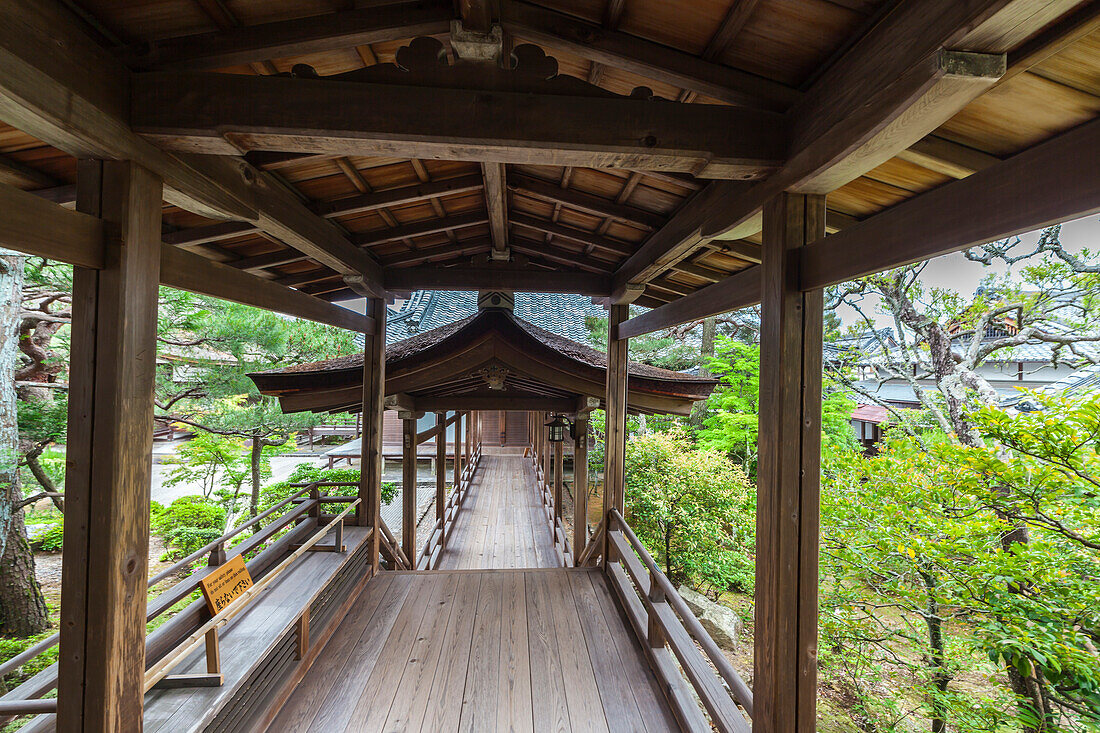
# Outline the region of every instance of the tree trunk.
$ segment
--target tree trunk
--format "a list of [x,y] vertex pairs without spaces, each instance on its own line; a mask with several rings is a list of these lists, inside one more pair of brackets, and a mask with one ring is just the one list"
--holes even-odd
[[947,729],[947,708],[942,697],[947,691],[951,677],[947,670],[945,644],[943,636],[943,627],[936,595],[937,580],[931,573],[920,571],[928,594],[928,599],[925,618],[929,637],[930,655],[930,666],[932,674],[932,681],[936,689],[931,701],[931,733],[944,733]]
[[18,471],[18,429],[14,378],[23,283],[24,256],[0,249],[0,634],[8,636],[28,636],[45,630],[48,622],[46,606],[35,576],[33,556],[27,541],[22,509],[18,507],[22,494]]
[[250,454],[251,482],[250,517],[255,517],[258,512],[258,508],[260,501],[261,473],[261,466],[262,450],[264,446],[264,442],[259,436],[253,436]]

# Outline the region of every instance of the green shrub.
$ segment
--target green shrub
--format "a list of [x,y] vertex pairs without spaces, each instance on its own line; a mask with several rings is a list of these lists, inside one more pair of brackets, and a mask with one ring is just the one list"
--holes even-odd
[[221,536],[222,532],[220,529],[205,529],[184,526],[175,528],[166,534],[165,539],[168,550],[161,560],[174,560],[187,556]]
[[33,550],[39,552],[58,552],[62,550],[63,536],[63,523],[59,523],[52,524],[46,529],[29,538],[30,545]]
[[[358,492],[357,486],[361,475],[360,469],[342,467],[329,469],[306,463],[300,463],[286,480],[272,484],[264,488],[261,493],[261,510],[266,509],[301,489],[291,484],[310,482],[349,482],[356,485],[337,487],[325,487],[323,493],[333,496],[355,496]],[[397,495],[398,488],[395,483],[387,482],[381,486],[381,502],[388,505]]]
[[220,535],[225,525],[226,517],[225,510],[214,501],[196,495],[180,497],[164,508],[151,520],[153,529],[164,538],[175,529],[185,527],[201,529],[216,529]]
[[[3,677],[3,682],[9,690],[29,679],[36,674],[57,661],[59,649],[56,645]],[[14,657],[53,634],[56,631],[52,629],[34,636],[22,638],[0,638],[0,664]]]

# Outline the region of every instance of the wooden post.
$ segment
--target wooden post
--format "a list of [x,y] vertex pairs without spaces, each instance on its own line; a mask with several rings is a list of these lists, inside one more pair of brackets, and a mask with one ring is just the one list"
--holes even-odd
[[[436,424],[438,431],[436,438],[436,468],[435,472],[436,486],[436,514],[437,520],[445,520],[446,486],[446,412],[436,413]],[[446,539],[446,528],[444,523],[441,527],[441,534],[440,543],[441,547],[445,547]]]
[[753,729],[762,733],[812,733],[816,720],[816,666],[822,350],[822,290],[800,292],[799,249],[825,236],[825,197],[818,195],[781,194],[765,206],[762,255],[761,367],[756,559],[756,596],[754,712]]
[[462,413],[456,413],[456,419],[454,423],[453,458],[453,490],[459,490],[461,475],[460,438],[462,430]]
[[575,421],[575,432],[573,468],[574,482],[573,492],[574,504],[573,552],[575,560],[582,554],[587,544],[587,524],[588,472],[587,468],[588,456],[588,427],[589,417],[587,413],[579,413]]
[[417,445],[416,441],[417,429],[417,414],[401,411],[399,415],[403,422],[402,479],[402,549],[409,560],[415,563],[416,553],[417,467]]
[[553,458],[554,464],[553,493],[554,511],[553,516],[554,520],[551,527],[552,539],[556,538],[556,533],[557,521],[562,517],[562,511],[561,507],[562,503],[564,482],[563,479],[563,468],[564,442],[555,442],[554,447]]
[[141,730],[145,667],[146,597],[156,332],[160,255],[162,184],[156,176],[130,161],[86,161],[78,163],[78,210],[110,222],[103,270],[74,267],[66,485],[65,557],[63,562],[57,730],[99,732]]
[[373,298],[368,300],[368,312],[375,320],[375,334],[366,336],[364,348],[363,374],[361,453],[361,472],[359,490],[360,503],[357,508],[356,519],[358,526],[372,526],[371,546],[371,558],[372,574],[378,574],[380,558],[380,528],[381,486],[384,467],[383,450],[383,428],[385,380],[385,340],[387,309],[384,299]]
[[[625,497],[625,457],[628,367],[628,339],[618,339],[618,325],[629,318],[629,305],[612,305],[609,312],[608,351],[605,404],[606,410],[604,492],[603,497],[603,513],[606,520],[612,508],[624,513]],[[610,532],[605,532],[603,563],[611,560]]]
[[467,428],[464,441],[465,447],[464,455],[466,464],[470,464],[472,453],[472,444],[473,422],[472,418],[473,413],[468,411],[466,414]]

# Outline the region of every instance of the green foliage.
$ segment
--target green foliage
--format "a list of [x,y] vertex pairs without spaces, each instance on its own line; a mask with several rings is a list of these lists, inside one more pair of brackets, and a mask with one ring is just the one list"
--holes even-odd
[[206,499],[211,498],[218,485],[240,486],[240,474],[248,466],[244,454],[246,447],[243,438],[226,436],[199,430],[193,437],[180,445],[175,455],[165,459],[164,463],[173,466],[164,479],[164,487],[199,485]]
[[699,432],[698,439],[702,447],[734,456],[750,476],[755,475],[757,453],[760,362],[760,346],[718,335],[716,339],[716,354],[709,366],[711,373],[718,377],[719,383],[707,403],[707,416],[704,421],[704,429]]
[[[3,677],[3,684],[10,690],[28,680],[36,674],[58,661],[59,647],[55,646],[30,660],[20,667]],[[0,637],[0,663],[5,662],[45,639],[55,633],[54,628],[37,635],[20,638]]]
[[[629,358],[634,361],[677,371],[687,369],[696,366],[700,360],[698,348],[685,343],[683,339],[675,337],[667,331],[660,331],[652,334],[647,334],[630,339],[628,344]],[[589,316],[586,320],[589,344],[598,349],[603,350],[607,348],[607,338],[608,322],[606,318],[597,318]],[[633,309],[632,314],[636,315]]]
[[216,502],[202,496],[185,496],[174,500],[170,505],[155,513],[151,520],[151,528],[165,543],[169,550],[167,556],[171,558],[179,558],[187,555],[221,535],[224,531],[226,523],[226,510]]
[[[1008,724],[1033,727],[1037,719],[1048,730],[1100,730],[1100,667],[1096,650],[1100,631],[1100,396],[1077,401],[1033,394],[1043,412],[1014,414],[988,407],[968,416],[987,444],[967,447],[942,434],[892,438],[873,459],[840,450],[826,454],[822,509],[821,656],[825,678],[856,695],[862,717],[883,730],[898,712],[875,690],[892,679],[919,692],[925,716],[944,719],[953,730],[999,732]],[[1043,680],[1047,711],[1019,704],[1002,677],[1007,664],[1026,677]],[[986,679],[983,687],[960,681],[977,674]]]
[[29,538],[29,542],[32,549],[37,552],[61,552],[63,543],[63,523],[60,522],[50,525],[44,531],[40,532]]
[[[301,489],[291,484],[313,482],[350,482],[357,484],[360,479],[360,470],[347,467],[325,468],[304,462],[297,465],[290,475],[285,480],[271,484],[261,491],[261,509],[266,509]],[[397,496],[398,486],[391,482],[384,482],[381,487],[381,500],[384,505],[392,502]],[[355,496],[359,493],[356,485],[345,487],[326,487],[323,493],[334,496]]]
[[754,581],[753,559],[755,494],[744,473],[719,452],[695,449],[681,432],[651,434],[630,438],[626,448],[626,512],[628,521],[674,582],[687,582],[715,595],[731,588],[751,591]]

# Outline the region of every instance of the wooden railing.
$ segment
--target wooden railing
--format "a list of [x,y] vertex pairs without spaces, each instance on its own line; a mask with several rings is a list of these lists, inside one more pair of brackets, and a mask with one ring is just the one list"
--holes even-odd
[[[199,581],[228,559],[261,550],[249,563],[249,570],[261,588],[289,563],[276,564],[287,553],[295,559],[318,541],[331,526],[342,527],[343,518],[359,501],[353,497],[321,496],[322,487],[358,485],[332,482],[313,482],[292,485],[297,491],[256,516],[251,518],[152,576],[147,583],[150,588],[188,567],[207,555],[209,563],[166,589],[147,604],[146,621],[151,622],[188,597],[199,588]],[[40,698],[57,688],[56,664],[21,684],[0,698],[0,724],[16,716],[55,712],[56,700]],[[205,603],[198,601],[189,605],[148,637],[146,657],[151,670],[178,647],[180,636],[186,638],[204,623]],[[295,523],[302,525],[312,518],[317,525],[321,524],[324,504],[350,503],[348,507],[322,531],[314,533],[300,545],[294,544],[305,527],[291,529],[285,537],[268,547],[263,545]],[[0,677],[20,668],[58,644],[60,634],[54,634],[0,665]],[[227,551],[226,543],[244,532],[259,526],[263,521],[292,504],[296,505]]]
[[532,454],[537,489],[539,493],[547,523],[558,558],[563,567],[573,567],[573,553],[569,539],[561,518],[555,510],[553,487],[541,464],[535,457],[534,450]]
[[[746,717],[752,717],[752,693],[632,530],[618,511],[613,509],[608,515],[606,529],[609,552],[604,567],[633,627],[648,655],[653,668],[658,675],[681,724],[686,730],[709,730],[711,726],[723,733],[748,733],[752,729]],[[709,724],[685,685],[684,674],[701,701],[710,720]],[[678,669],[672,654],[679,663]]]
[[437,520],[429,537],[419,554],[416,566],[417,570],[433,570],[438,568],[446,542],[446,538],[450,536],[457,515],[467,494],[482,455],[482,446],[480,442],[476,445],[467,465],[463,468],[458,485],[454,486],[444,505],[442,517]]

